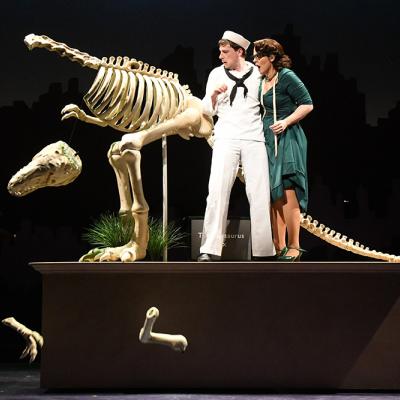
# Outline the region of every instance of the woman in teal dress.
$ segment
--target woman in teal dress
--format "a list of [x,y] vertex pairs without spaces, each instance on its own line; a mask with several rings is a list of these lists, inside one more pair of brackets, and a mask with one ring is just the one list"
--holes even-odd
[[273,39],[264,39],[254,42],[254,61],[262,76],[260,87],[260,100],[264,110],[263,120],[264,132],[269,160],[269,166],[272,206],[271,213],[274,242],[278,256],[278,260],[285,261],[298,261],[303,251],[300,247],[299,239],[300,231],[300,213],[307,211],[308,195],[307,168],[306,162],[307,156],[307,140],[299,122],[312,111],[313,107],[311,98],[304,84],[291,69],[291,59],[285,54],[281,45]]

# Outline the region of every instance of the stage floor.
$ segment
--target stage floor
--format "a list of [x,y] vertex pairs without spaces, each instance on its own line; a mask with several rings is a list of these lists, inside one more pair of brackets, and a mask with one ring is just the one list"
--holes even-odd
[[329,392],[290,392],[286,393],[282,392],[246,392],[236,393],[227,391],[225,392],[194,392],[171,391],[165,392],[111,390],[105,391],[53,391],[40,388],[40,375],[38,362],[32,366],[21,364],[0,364],[0,398],[7,400],[89,400],[97,399],[102,400],[399,400],[400,394],[395,392],[343,392],[339,393]]

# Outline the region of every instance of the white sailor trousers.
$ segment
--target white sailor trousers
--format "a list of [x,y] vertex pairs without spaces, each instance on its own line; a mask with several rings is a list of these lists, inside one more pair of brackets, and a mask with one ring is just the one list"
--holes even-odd
[[250,207],[252,250],[253,256],[271,256],[275,254],[275,250],[272,239],[270,216],[270,195],[268,162],[265,144],[260,141],[225,139],[217,139],[214,143],[207,201],[200,252],[216,255],[221,255],[224,240],[231,189],[235,181],[239,165],[242,164],[246,182],[246,192]]

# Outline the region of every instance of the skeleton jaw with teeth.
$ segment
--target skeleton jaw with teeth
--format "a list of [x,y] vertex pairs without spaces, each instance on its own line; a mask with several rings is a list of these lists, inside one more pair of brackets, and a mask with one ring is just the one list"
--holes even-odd
[[77,153],[64,142],[58,141],[47,146],[34,156],[31,162],[15,174],[8,183],[8,191],[13,195],[19,197],[24,196],[40,188],[51,186],[61,186],[66,185],[74,181],[81,171],[82,167],[82,163]]

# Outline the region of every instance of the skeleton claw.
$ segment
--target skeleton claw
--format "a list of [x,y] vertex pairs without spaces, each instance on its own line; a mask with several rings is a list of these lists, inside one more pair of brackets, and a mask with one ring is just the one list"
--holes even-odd
[[67,105],[62,109],[61,114],[63,114],[67,112],[78,110],[79,110],[79,107],[77,105],[73,104],[69,104]]
[[80,257],[79,262],[91,262],[96,261],[96,259],[100,258],[100,253],[101,255],[104,251],[104,249],[96,248],[95,248],[91,250],[86,254]]
[[32,363],[35,359],[38,353],[38,346],[43,348],[44,341],[42,336],[37,332],[31,330],[24,325],[20,323],[12,317],[1,320],[4,325],[8,326],[15,330],[22,335],[26,342],[26,346],[21,354],[20,359],[22,359],[29,356],[29,362]]
[[37,348],[36,342],[32,336],[30,336],[26,339],[27,343],[27,344],[20,356],[19,359],[23,359],[29,356],[29,363],[31,363],[35,360],[38,353]]
[[103,262],[108,261],[117,261],[119,260],[118,253],[113,250],[115,249],[107,248],[101,256],[96,258],[95,261]]
[[74,112],[71,112],[62,116],[61,121],[63,121],[67,119],[72,118],[72,117],[75,118],[79,119],[78,116],[78,114]]
[[138,246],[134,243],[131,242],[123,246],[115,248],[107,248],[103,255],[99,259],[100,262],[108,261],[112,261],[131,262],[145,258],[146,253],[140,254],[138,250]]
[[79,262],[97,262],[114,261],[118,261],[119,259],[117,252],[115,252],[115,249],[111,248],[94,248],[84,255],[79,259]]
[[62,122],[63,121],[72,117],[82,120],[84,120],[87,114],[76,105],[74,104],[70,104],[66,106],[61,110],[62,119],[61,117]]
[[144,259],[147,253],[141,254],[138,250],[138,246],[134,243],[130,242],[123,246],[112,248],[113,247],[103,248],[95,248],[91,250],[80,258],[78,262],[110,262],[114,261],[129,262],[133,262],[139,259]]
[[120,258],[122,262],[133,262],[137,259],[136,252],[135,252],[131,249],[125,249],[121,254]]

